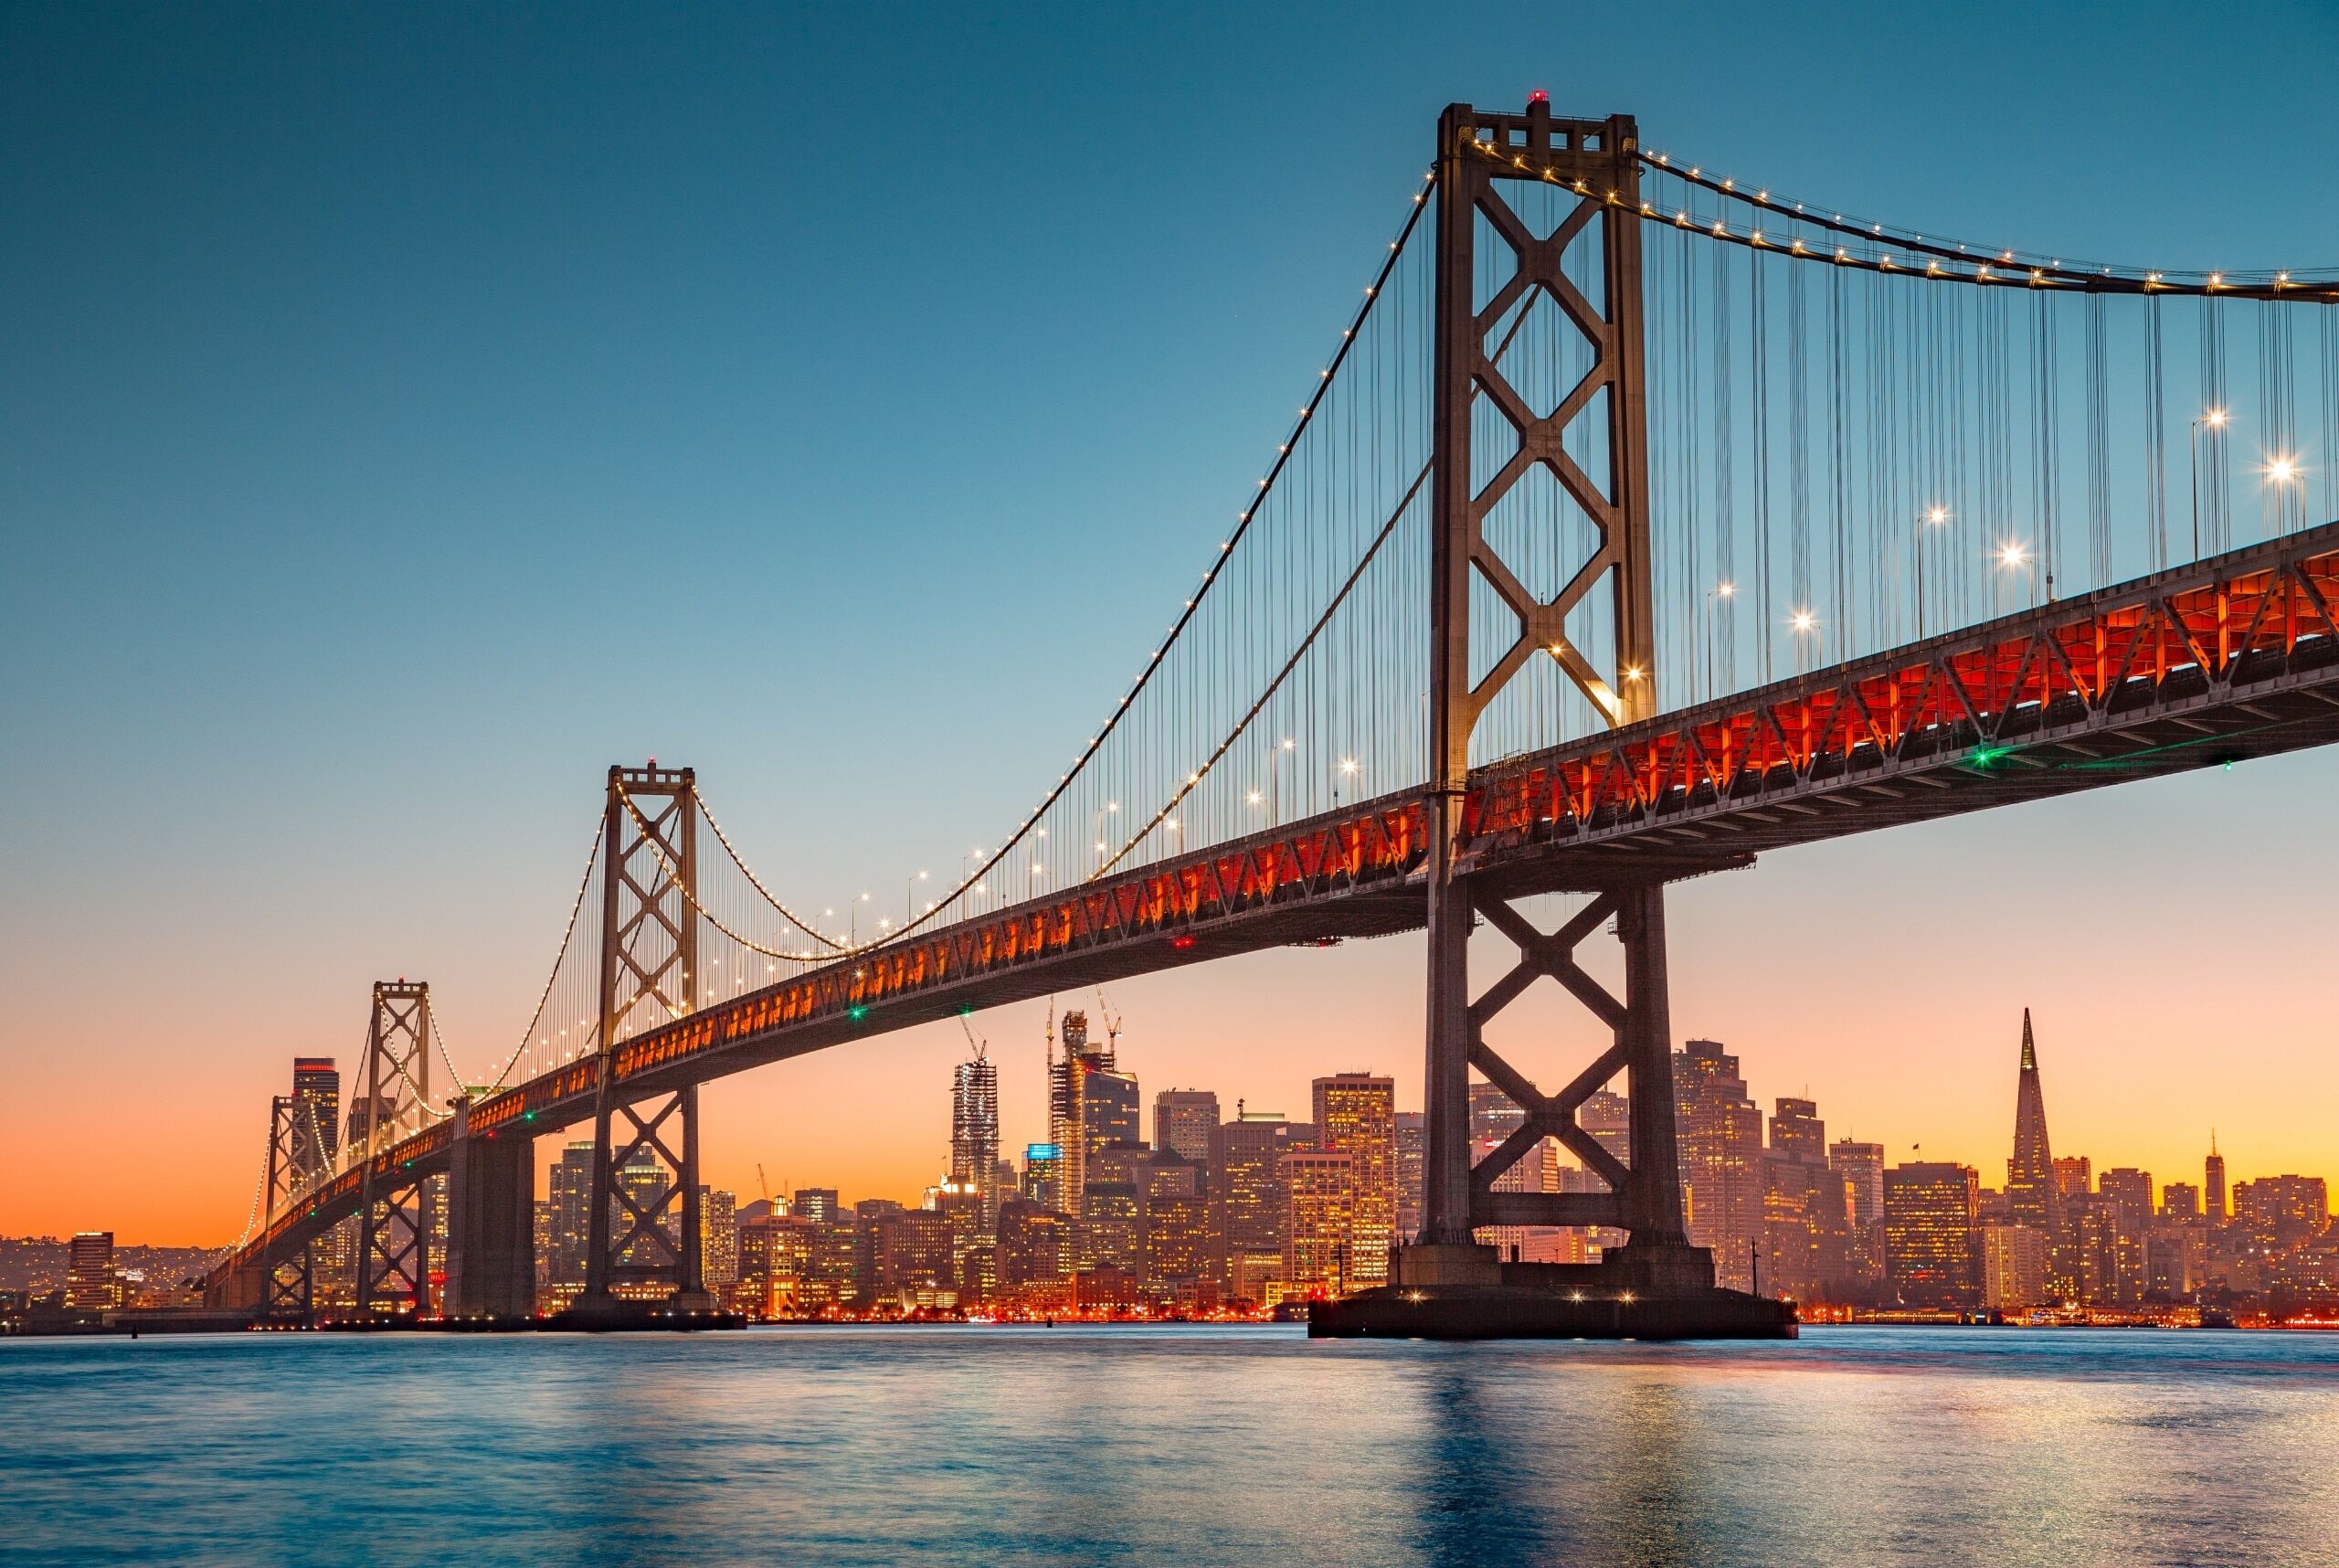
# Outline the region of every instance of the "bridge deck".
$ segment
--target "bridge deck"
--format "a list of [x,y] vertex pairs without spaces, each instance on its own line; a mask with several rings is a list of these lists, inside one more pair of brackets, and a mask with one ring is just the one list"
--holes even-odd
[[[1604,886],[1740,866],[1767,850],[2339,741],[2339,524],[2333,524],[1476,770],[1464,804],[1463,866],[1507,895]],[[623,1042],[610,1062],[617,1082],[640,1092],[698,1081],[960,1012],[1267,948],[1398,932],[1423,925],[1424,803],[1417,791],[1381,798],[899,941],[724,1002]],[[472,1106],[471,1126],[488,1136],[547,1133],[592,1115],[598,1063],[589,1059],[551,1072]],[[222,1273],[300,1242],[355,1209],[361,1172],[353,1167],[222,1266]],[[443,1123],[375,1158],[376,1175],[443,1166],[449,1133]]]

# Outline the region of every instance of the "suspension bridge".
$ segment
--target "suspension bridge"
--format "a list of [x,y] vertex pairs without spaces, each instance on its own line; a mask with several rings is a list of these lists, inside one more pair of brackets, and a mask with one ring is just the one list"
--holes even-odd
[[[1264,471],[1206,541],[1202,568],[1117,701],[1021,820],[939,885],[910,878],[901,921],[784,899],[737,855],[688,768],[612,767],[569,920],[534,1015],[490,1072],[458,1073],[421,982],[375,985],[344,1126],[276,1097],[250,1223],[207,1278],[211,1301],[281,1320],[310,1317],[318,1239],[354,1219],[362,1314],[521,1319],[533,1308],[533,1138],[589,1123],[595,1145],[583,1318],[706,1308],[698,1254],[696,1097],[709,1079],[955,1013],[1272,947],[1426,928],[1426,1174],[1422,1233],[1358,1274],[1382,1286],[1318,1314],[1320,1332],[1786,1332],[1782,1308],[1714,1287],[1713,1260],[1685,1234],[1671,1117],[1664,888],[1801,843],[2323,745],[2339,736],[2339,278],[2328,272],[2149,270],[1947,237],[1843,211],[1643,145],[1632,118],[1562,119],[1538,95],[1520,113],[1448,108],[1429,168]],[[1563,1086],[1534,1085],[1498,1049],[1504,1008],[1548,979],[1611,1030],[1614,1043]],[[1631,1237],[1595,1266],[1511,1265],[1471,1236],[1496,1224],[1610,1225]],[[1566,1145],[1606,1192],[1497,1192],[1495,1179],[1547,1137]],[[1473,1165],[1466,1105],[1474,1071],[1526,1113],[1517,1134]],[[1582,1103],[1621,1076],[1634,1111],[1623,1160],[1577,1125]],[[1517,948],[1504,973],[1473,978],[1467,938],[1483,922]],[[1593,978],[1575,955],[1603,931],[1623,948],[1622,995]],[[646,1155],[674,1176],[651,1198],[619,1179]],[[1546,932],[1523,901],[1557,893],[1564,916]],[[443,1269],[429,1266],[432,1202],[445,1202]]]

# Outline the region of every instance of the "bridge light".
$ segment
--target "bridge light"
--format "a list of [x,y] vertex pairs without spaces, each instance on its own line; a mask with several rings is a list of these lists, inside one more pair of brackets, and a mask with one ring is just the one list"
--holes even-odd
[[1813,630],[1816,623],[1814,613],[1807,609],[1797,610],[1793,616],[1792,622],[1794,629],[1798,632],[1807,632]]
[[865,1019],[868,1011],[866,1006],[856,1004],[848,1009],[849,1018],[856,1022]]
[[2027,563],[2028,557],[2027,550],[2019,544],[2008,543],[1999,552],[1999,565],[2008,569],[2016,569]]
[[1932,524],[1938,524],[1945,523],[1949,517],[1949,512],[1942,506],[1936,504],[1930,509],[1927,519]]
[[2277,484],[2289,483],[2298,477],[2300,471],[2295,460],[2287,456],[2277,456],[2270,461],[2264,471],[2269,482]]
[[1725,599],[1733,598],[1736,590],[1734,583],[1730,581],[1723,581],[1719,586],[1717,590],[1720,596]]
[[1254,789],[1248,792],[1246,798],[1247,803],[1255,806],[1262,803],[1263,797],[1260,791]]
[[1344,758],[1340,763],[1340,769],[1343,774],[1352,775],[1358,771],[1359,765],[1357,760],[1353,758]]
[[1170,945],[1175,951],[1184,951],[1191,949],[1196,940],[1191,934],[1181,934],[1172,938]]

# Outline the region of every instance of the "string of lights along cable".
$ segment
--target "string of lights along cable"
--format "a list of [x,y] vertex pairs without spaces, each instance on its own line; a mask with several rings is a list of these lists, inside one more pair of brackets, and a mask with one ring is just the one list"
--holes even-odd
[[[1497,488],[1467,590],[1469,679],[1490,688],[1466,739],[1473,769],[1608,735],[1625,716],[1683,711],[2299,534],[2339,511],[2339,281],[2304,270],[2122,267],[1872,220],[1637,148],[1630,192],[1603,188],[1487,131],[1465,151],[1498,175],[1523,236],[1473,209],[1466,304],[1485,344],[1467,416],[1470,492]],[[613,771],[534,1014],[463,1074],[427,1007],[412,1051],[368,1033],[390,1103],[271,1206],[291,1212],[392,1142],[439,1127],[463,1097],[549,1103],[541,1086],[725,1004],[834,981],[822,1008],[884,967],[974,962],[1096,890],[1155,887],[1144,879],[1346,812],[1398,825],[1430,781],[1439,278],[1434,242],[1446,194],[1435,171],[1408,188],[1384,252],[1351,260],[1355,291],[1328,324],[1324,359],[1296,376],[1288,419],[1216,514],[1192,522],[1193,577],[1162,605],[1159,629],[1117,651],[1132,675],[1033,783],[1031,808],[979,840],[916,846],[857,885],[807,888],[743,859],[695,779],[648,765]],[[1650,618],[1646,669],[1627,654],[1615,595],[1584,588],[1614,563],[1611,527],[1583,498],[1619,493],[1603,348],[1614,334],[1605,249],[1629,228],[1637,242]],[[1516,675],[1487,679],[1522,640],[1521,596],[1557,609]],[[1522,252],[1561,234],[1557,277],[1514,289]],[[1533,422],[1572,415],[1514,478]],[[1578,671],[1617,671],[1626,704]]]

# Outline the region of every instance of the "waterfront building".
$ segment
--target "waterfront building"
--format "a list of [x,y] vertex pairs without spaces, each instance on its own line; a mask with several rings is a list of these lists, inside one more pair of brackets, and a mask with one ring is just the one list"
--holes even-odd
[[113,1266],[114,1234],[110,1231],[76,1233],[69,1241],[64,1302],[66,1308],[81,1310],[105,1310],[122,1306],[122,1287]]
[[567,1304],[585,1285],[589,1221],[589,1198],[595,1144],[590,1139],[569,1141],[548,1173],[548,1200],[553,1209],[550,1252],[544,1273],[552,1295],[546,1305],[556,1309]]
[[1736,1057],[1711,1040],[1690,1040],[1673,1056],[1673,1083],[1686,1226],[1691,1244],[1712,1249],[1718,1286],[1745,1291],[1753,1288],[1754,1258],[1762,1223],[1762,1114],[1748,1095]]
[[1971,1167],[1947,1162],[1909,1162],[1886,1171],[1885,1194],[1886,1259],[1889,1283],[1903,1303],[1917,1307],[1974,1308],[1981,1305],[1981,1238],[1978,1226],[1978,1174]]
[[1396,1235],[1396,1171],[1394,1082],[1390,1077],[1366,1073],[1343,1073],[1313,1080],[1313,1107],[1319,1150],[1351,1156],[1352,1214],[1345,1279],[1360,1289],[1380,1285],[1388,1280],[1390,1252]]
[[2145,1299],[2153,1301],[2184,1301],[2207,1283],[2205,1268],[2206,1240],[2205,1227],[2196,1220],[2158,1226],[2146,1234]]
[[2030,1225],[2002,1222],[1985,1226],[1983,1232],[1984,1249],[1982,1306],[1989,1310],[2012,1312],[2051,1303],[2048,1280],[2050,1245],[2048,1234]]
[[1863,1270],[1858,1266],[1849,1179],[1830,1166],[1824,1125],[1812,1100],[1782,1097],[1771,1121],[1771,1146],[1763,1159],[1762,1226],[1755,1284],[1762,1294],[1805,1302],[1848,1298]]
[[1227,1261],[1223,1284],[1229,1296],[1262,1301],[1266,1282],[1282,1278],[1286,1247],[1287,1204],[1283,1160],[1286,1153],[1313,1147],[1314,1128],[1309,1124],[1291,1124],[1281,1112],[1248,1112],[1239,1101],[1236,1119],[1220,1124],[1213,1139],[1212,1167],[1219,1178],[1219,1189],[1212,1193],[1221,1212],[1216,1227],[1222,1237]]
[[739,1236],[736,1197],[732,1192],[701,1185],[699,1204],[702,1279],[704,1288],[726,1309],[736,1308],[739,1277]]
[[1353,1275],[1353,1245],[1356,1230],[1356,1159],[1349,1152],[1311,1150],[1286,1154],[1283,1160],[1287,1212],[1283,1280],[1285,1295],[1333,1298],[1348,1293]]
[[1000,1211],[996,1277],[1001,1294],[1020,1298],[1031,1285],[1065,1279],[1071,1272],[1066,1233],[1066,1217],[1027,1197],[1004,1201]]

